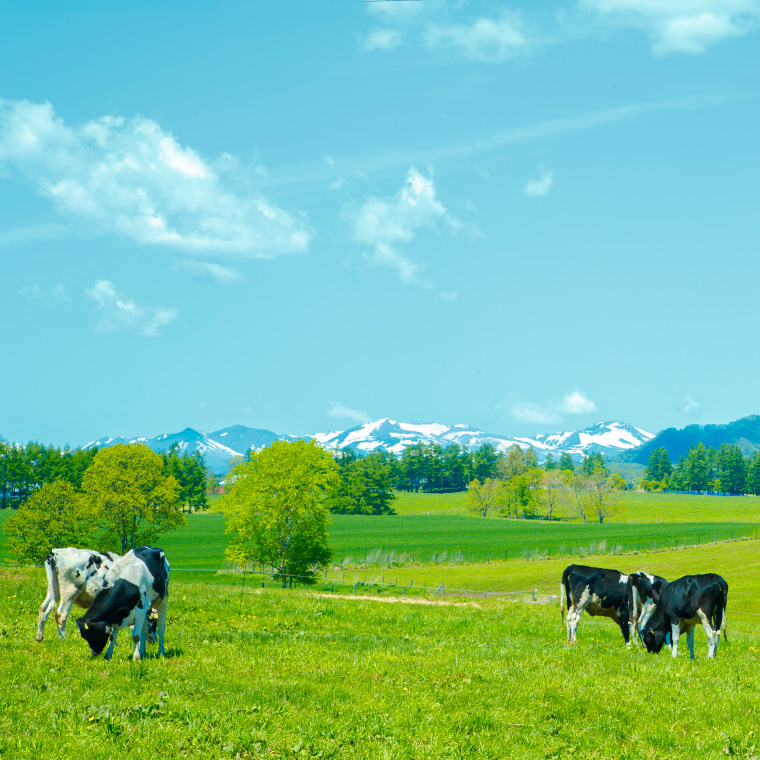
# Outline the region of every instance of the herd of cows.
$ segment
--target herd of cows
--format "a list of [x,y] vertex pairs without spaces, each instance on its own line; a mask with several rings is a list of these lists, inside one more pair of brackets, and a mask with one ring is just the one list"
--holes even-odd
[[100,655],[110,640],[104,659],[110,660],[120,629],[131,626],[134,649],[133,660],[138,661],[145,656],[146,639],[159,642],[158,655],[164,655],[163,643],[168,599],[169,564],[162,549],[151,547],[141,547],[131,550],[123,556],[73,548],[53,549],[46,558],[47,595],[39,609],[37,641],[43,641],[45,620],[54,609],[60,639],[65,637],[66,622],[74,604],[87,609],[86,613],[76,621],[82,636],[87,642],[94,657]]
[[[52,549],[46,560],[47,595],[39,610],[36,641],[42,642],[46,619],[54,609],[60,639],[64,638],[67,619],[75,603],[88,611],[76,621],[82,638],[87,642],[94,657],[100,655],[106,647],[105,659],[110,660],[120,629],[131,627],[135,662],[145,656],[146,640],[159,642],[158,654],[164,655],[163,643],[168,599],[169,564],[162,549],[151,547],[139,547],[122,556],[73,548]],[[650,653],[658,653],[666,643],[670,644],[673,657],[677,656],[679,635],[686,632],[690,655],[694,658],[694,629],[701,622],[708,639],[708,658],[716,657],[721,632],[726,640],[725,616],[728,588],[726,581],[717,574],[687,575],[671,583],[661,577],[642,572],[625,575],[615,570],[571,564],[563,571],[560,592],[560,613],[566,617],[568,643],[575,644],[578,624],[585,610],[589,615],[610,617],[619,625],[627,647],[639,639]]]
[[627,647],[639,637],[649,653],[659,653],[664,645],[670,641],[673,657],[677,656],[679,635],[686,632],[691,658],[694,658],[694,627],[701,623],[707,636],[709,659],[716,656],[721,633],[727,642],[725,612],[729,587],[722,577],[713,573],[683,576],[670,584],[665,578],[640,572],[627,575],[615,570],[571,564],[563,572],[560,593],[560,614],[566,617],[568,643],[575,644],[578,625],[584,610],[593,616],[611,617],[619,625]]

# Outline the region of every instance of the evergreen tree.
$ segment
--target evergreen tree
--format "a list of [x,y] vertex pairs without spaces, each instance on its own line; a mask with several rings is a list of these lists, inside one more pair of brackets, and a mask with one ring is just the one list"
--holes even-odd
[[550,451],[545,459],[544,468],[547,472],[553,471],[558,469],[558,465],[552,453]]
[[650,456],[645,472],[645,480],[647,481],[659,483],[669,478],[673,471],[672,465],[670,461],[667,449],[664,446],[654,450]]
[[487,480],[494,477],[496,472],[496,466],[498,459],[498,453],[493,445],[486,443],[474,452],[472,459],[472,473],[473,477],[482,483]]
[[564,451],[560,456],[558,468],[561,471],[575,472],[575,465],[570,454]]
[[717,477],[720,482],[720,491],[734,495],[745,492],[747,469],[744,458],[738,446],[724,443],[720,448],[717,459]]
[[757,495],[760,495],[760,451],[755,451],[751,456],[747,464],[747,473],[746,488],[749,493]]

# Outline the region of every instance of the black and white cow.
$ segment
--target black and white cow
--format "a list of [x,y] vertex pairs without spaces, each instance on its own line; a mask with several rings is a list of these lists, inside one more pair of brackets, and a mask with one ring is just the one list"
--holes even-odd
[[74,604],[86,609],[90,606],[96,595],[102,590],[106,574],[111,567],[121,556],[118,555],[74,548],[60,548],[51,550],[45,562],[47,581],[47,595],[39,609],[38,626],[36,638],[37,643],[43,641],[45,622],[50,613],[58,607],[55,615],[59,637],[65,639],[65,628],[68,617]]
[[667,634],[670,633],[672,638],[672,656],[677,657],[678,641],[681,633],[687,633],[687,640],[692,660],[694,656],[694,631],[697,624],[701,623],[708,638],[708,658],[715,658],[722,630],[725,638],[725,610],[727,602],[728,586],[725,580],[717,574],[710,574],[687,575],[671,583],[664,589],[656,606],[644,630],[643,639],[649,653],[657,653],[661,650]]
[[573,645],[576,641],[576,630],[585,609],[591,616],[603,616],[612,618],[619,626],[627,647],[630,646],[628,620],[628,592],[627,585],[628,577],[616,570],[591,567],[573,564],[568,566],[563,572],[560,592],[562,617],[567,605],[567,615],[566,619],[568,643]]
[[114,564],[106,575],[104,588],[95,598],[88,611],[76,621],[82,636],[88,643],[94,657],[100,655],[110,638],[110,644],[104,656],[107,661],[111,658],[119,630],[133,625],[134,661],[139,661],[145,654],[146,625],[152,607],[157,613],[156,625],[159,645],[158,654],[164,655],[163,643],[168,597],[169,572],[170,566],[162,549],[150,547],[141,547],[130,551]]
[[668,581],[663,577],[649,574],[643,571],[638,571],[628,576],[629,627],[632,643],[638,643],[637,638],[641,642],[641,632],[652,614],[663,590],[668,585]]

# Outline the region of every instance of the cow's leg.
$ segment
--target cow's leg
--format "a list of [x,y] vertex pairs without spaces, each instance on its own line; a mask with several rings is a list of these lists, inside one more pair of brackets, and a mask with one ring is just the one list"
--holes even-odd
[[689,648],[690,654],[690,659],[695,659],[694,648],[695,626],[691,625],[687,631],[687,643]]
[[157,605],[156,610],[158,614],[156,625],[158,640],[158,656],[165,656],[164,643],[165,626],[168,604],[168,598],[166,595]]
[[708,640],[708,658],[713,658],[716,656],[717,652],[718,639],[710,621],[706,614],[702,610],[698,608],[697,613],[701,621]]
[[678,644],[680,633],[680,622],[677,618],[675,622],[671,621],[671,629],[672,651],[672,655],[674,658],[677,657],[678,649]]
[[134,646],[133,659],[134,662],[139,662],[145,654],[145,647],[144,647],[146,631],[146,618],[147,608],[143,607],[142,609],[138,608],[135,612],[135,619],[132,638]]
[[56,599],[55,595],[52,589],[48,588],[48,594],[39,609],[38,624],[36,639],[37,642],[42,642],[44,634],[44,626],[47,618],[52,611],[56,609],[59,599]]
[[630,648],[631,644],[630,629],[628,617],[628,608],[627,603],[620,607],[617,611],[619,622],[619,626],[623,635],[626,647]]
[[573,614],[568,613],[568,643],[575,644],[576,640],[577,628],[581,619],[584,610],[590,600],[590,590],[588,585],[584,590],[578,602],[573,604]]
[[643,641],[641,638],[641,631],[644,630],[654,610],[655,606],[651,600],[648,600],[642,607],[641,614],[638,620],[638,624],[636,628],[639,639],[643,645]]
[[66,639],[65,628],[70,613],[79,594],[80,590],[76,588],[73,584],[65,584],[63,588],[60,592],[60,602],[56,614],[56,621],[58,628],[59,638]]
[[104,655],[104,658],[107,662],[111,659],[118,635],[119,631],[120,630],[118,626],[114,625],[110,634],[110,643]]

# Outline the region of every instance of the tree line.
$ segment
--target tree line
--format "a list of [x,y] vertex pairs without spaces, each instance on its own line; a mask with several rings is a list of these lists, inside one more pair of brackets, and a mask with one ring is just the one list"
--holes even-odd
[[662,447],[653,451],[648,461],[641,487],[650,491],[707,492],[732,495],[747,494],[760,495],[760,450],[745,457],[739,446],[725,443],[717,450],[700,442],[690,448],[687,455],[682,455],[674,465],[670,459],[667,449]]
[[[98,452],[98,448],[82,449],[61,448],[30,442],[23,446],[11,446],[0,437],[0,508],[18,508],[43,486],[60,481],[68,483],[75,491],[80,491],[85,473],[92,464]],[[163,474],[174,476],[179,488],[179,503],[185,508],[205,509],[208,505],[206,494],[209,478],[213,478],[207,470],[203,456],[198,452],[180,454],[176,443],[167,451],[160,454],[163,464]]]

